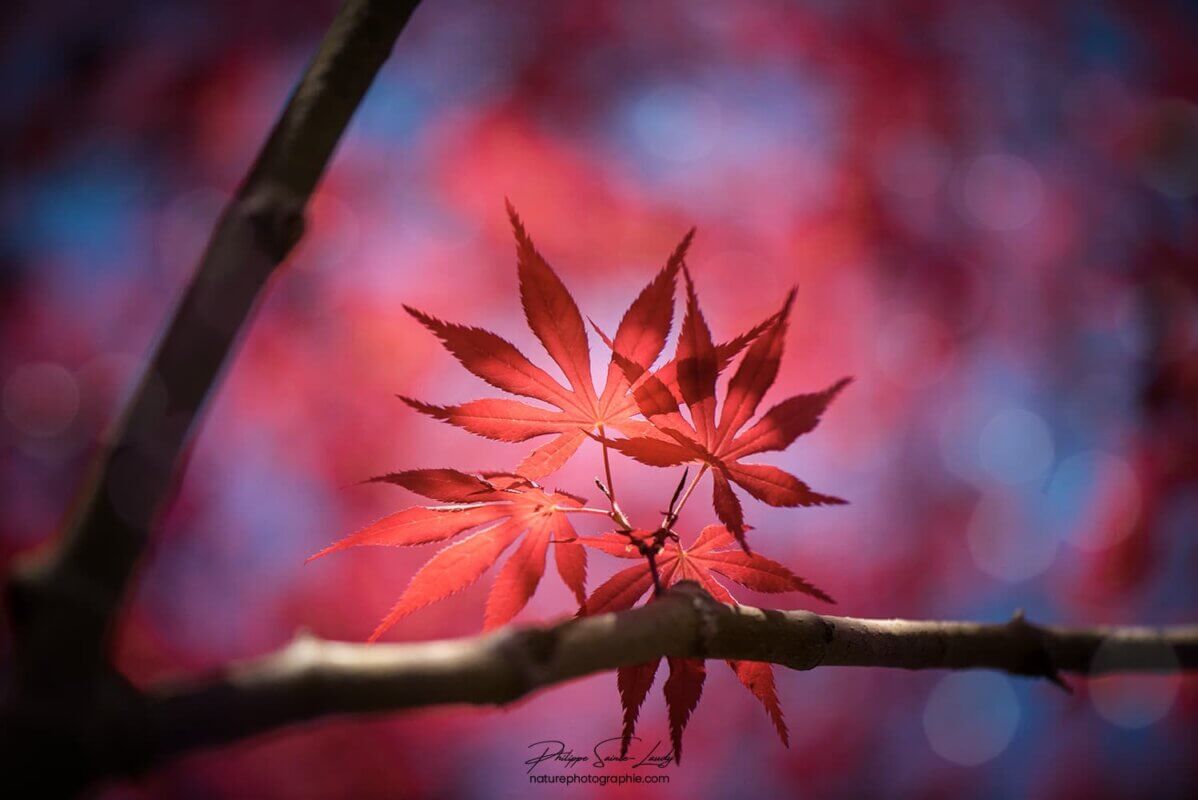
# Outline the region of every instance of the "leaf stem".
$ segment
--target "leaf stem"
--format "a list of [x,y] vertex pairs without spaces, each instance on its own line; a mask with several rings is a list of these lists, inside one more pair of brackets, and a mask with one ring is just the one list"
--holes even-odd
[[633,527],[616,500],[605,430],[603,424],[597,424],[598,438],[601,444],[604,471],[606,483],[602,480],[596,479],[595,483],[603,494],[608,499],[610,506],[610,512],[605,512],[615,523],[621,532],[628,533],[632,531]]
[[613,481],[610,463],[609,452],[604,425],[600,424],[596,427],[601,440],[601,446],[606,485],[608,489],[608,496],[611,503],[615,506],[616,502],[616,492]]
[[592,507],[562,507],[558,506],[557,510],[562,513],[583,513],[600,515],[611,518],[612,514],[610,510]]

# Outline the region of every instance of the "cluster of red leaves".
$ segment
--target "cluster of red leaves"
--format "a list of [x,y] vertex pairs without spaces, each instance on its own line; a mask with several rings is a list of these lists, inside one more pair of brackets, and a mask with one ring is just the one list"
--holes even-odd
[[[311,557],[359,545],[408,546],[444,541],[468,531],[475,531],[441,550],[414,575],[401,597],[370,637],[372,642],[404,616],[471,586],[517,539],[524,538],[502,567],[487,598],[484,625],[488,629],[508,623],[528,602],[543,576],[550,543],[560,576],[579,601],[581,615],[629,609],[654,586],[654,569],[649,561],[616,574],[586,598],[586,546],[621,558],[641,558],[645,540],[661,542],[654,556],[661,589],[683,580],[695,581],[722,603],[736,604],[715,573],[761,592],[801,591],[830,603],[832,599],[778,563],[749,551],[743,510],[732,483],[772,506],[805,506],[843,503],[837,498],[821,494],[778,467],[742,462],[747,455],[786,449],[797,437],[812,430],[847,378],[819,393],[798,395],[778,404],[745,430],[778,373],[793,291],[779,312],[726,343],[714,343],[684,262],[694,231],[687,234],[663,267],[631,304],[612,339],[591,323],[612,353],[602,391],[597,391],[591,376],[590,349],[582,313],[560,279],[539,253],[509,203],[508,211],[516,238],[521,303],[530,328],[566,378],[567,387],[532,362],[507,340],[486,330],[447,322],[412,308],[406,310],[433,333],[465,368],[499,390],[547,404],[551,409],[508,398],[489,398],[443,407],[401,397],[416,410],[484,437],[513,443],[550,435],[554,437],[524,458],[514,471],[472,475],[450,469],[410,470],[371,479],[400,486],[446,505],[412,507],[381,519]],[[649,466],[662,467],[695,464],[713,476],[713,505],[723,525],[706,527],[689,550],[681,548],[674,533],[659,538],[627,528],[590,538],[577,537],[567,515],[584,509],[582,499],[561,491],[548,491],[536,482],[560,468],[588,437]],[[680,755],[682,731],[701,694],[706,669],[700,660],[669,659],[670,675],[664,687],[675,754]],[[788,739],[769,664],[729,662],[738,679],[763,703],[784,744]],[[623,704],[625,750],[659,663],[619,670],[618,683]],[[654,370],[671,330],[677,276],[681,271],[686,283],[686,310],[674,359]],[[717,419],[717,380],[743,350],[745,354],[731,378]]]

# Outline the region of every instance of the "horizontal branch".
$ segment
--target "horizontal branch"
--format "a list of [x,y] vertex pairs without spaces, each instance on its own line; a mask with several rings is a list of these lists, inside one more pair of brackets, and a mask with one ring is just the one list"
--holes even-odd
[[230,742],[261,732],[330,715],[380,712],[457,703],[488,705],[508,703],[538,689],[585,676],[667,656],[762,661],[804,670],[820,666],[850,666],[916,669],[995,669],[1018,675],[1057,678],[1057,673],[1154,672],[1198,669],[1198,625],[1156,629],[1136,627],[1071,629],[1033,625],[1018,615],[1004,624],[861,619],[820,615],[804,611],[774,611],[721,605],[694,584],[684,582],[643,608],[538,627],[515,628],[473,638],[412,644],[366,645],[326,641],[303,635],[274,655],[232,666],[210,681],[160,686],[149,694],[147,730],[151,762],[193,748]]

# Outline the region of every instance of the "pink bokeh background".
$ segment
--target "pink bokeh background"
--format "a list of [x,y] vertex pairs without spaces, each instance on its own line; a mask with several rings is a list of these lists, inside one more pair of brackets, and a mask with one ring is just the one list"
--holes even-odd
[[[1032,620],[1065,624],[1193,622],[1198,561],[1198,270],[1198,59],[1192,46],[1198,15],[1183,3],[892,3],[478,2],[428,0],[367,98],[313,204],[308,236],[275,278],[216,396],[131,602],[119,644],[119,663],[137,682],[211,667],[283,646],[301,627],[328,638],[364,640],[433,548],[347,551],[305,566],[305,557],[376,517],[418,501],[398,488],[356,485],[379,472],[418,467],[511,468],[526,448],[489,442],[416,415],[395,393],[447,404],[495,394],[455,363],[401,305],[498,331],[544,367],[551,364],[521,319],[505,195],[586,313],[608,330],[691,224],[699,230],[688,262],[717,340],[771,314],[791,285],[799,288],[781,374],[766,403],[856,376],[817,430],[771,461],[851,506],[792,510],[748,505],[754,545],[837,597],[836,614],[1003,620],[1022,607]],[[0,561],[50,538],[95,446],[197,259],[220,207],[247,166],[334,9],[333,3],[59,2],[24,8],[4,35],[0,389]],[[759,705],[716,663],[687,734],[685,759],[665,787],[571,788],[579,796],[954,796],[1092,797],[1193,792],[1197,684],[1190,678],[1071,679],[1074,695],[1006,676],[835,669],[777,673],[793,744],[784,750]],[[180,760],[138,780],[108,787],[102,797],[517,797],[553,789],[527,785],[528,743],[557,737],[582,750],[620,731],[615,676],[602,675],[544,692],[504,710],[442,709],[364,721],[327,721]],[[393,642],[468,635],[479,629],[488,581],[405,620],[387,635]],[[620,460],[615,468],[625,509],[644,518],[662,509],[678,476]],[[597,499],[598,447],[589,443],[550,484]],[[557,575],[549,575],[519,621],[553,620],[575,610]],[[642,712],[641,736],[669,739],[658,686]],[[713,518],[705,485],[680,522],[691,535]],[[739,591],[744,603],[830,611],[810,600]],[[589,587],[620,567],[593,555]],[[592,340],[596,374],[606,365],[602,343]]]

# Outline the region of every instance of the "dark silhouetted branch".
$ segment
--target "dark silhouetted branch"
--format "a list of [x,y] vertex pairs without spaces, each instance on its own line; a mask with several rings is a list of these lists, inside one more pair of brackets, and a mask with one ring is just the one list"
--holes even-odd
[[[92,774],[104,768],[111,744],[98,738],[99,718],[136,696],[110,668],[108,650],[115,619],[160,510],[168,498],[206,400],[271,274],[302,236],[306,206],[352,116],[419,0],[347,0],[331,25],[248,174],[221,215],[198,266],[161,337],[126,409],[105,437],[57,541],[38,557],[23,559],[8,577],[5,592],[13,635],[13,661],[0,722],[0,766],[7,781],[22,776],[7,767],[30,769],[32,755],[58,749],[56,761],[75,760],[51,777],[67,786],[74,780],[63,773]],[[164,390],[168,401],[164,412],[159,399]],[[51,795],[56,787],[42,784]]]
[[[39,561],[26,563],[12,582],[24,659],[44,667],[48,655],[72,657],[63,668],[83,672],[104,658],[105,642],[132,571],[144,549],[157,514],[169,494],[185,449],[208,395],[250,315],[264,283],[301,237],[305,208],[345,128],[417,3],[376,0],[348,0],[334,21],[247,176],[219,220],[196,271],[153,354],[126,411],[107,436],[57,544]],[[164,390],[169,401],[165,414],[159,407],[159,392]]]

